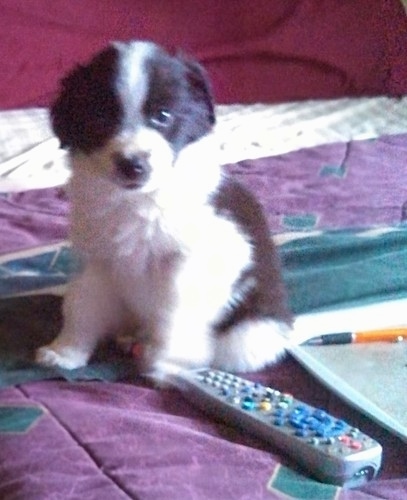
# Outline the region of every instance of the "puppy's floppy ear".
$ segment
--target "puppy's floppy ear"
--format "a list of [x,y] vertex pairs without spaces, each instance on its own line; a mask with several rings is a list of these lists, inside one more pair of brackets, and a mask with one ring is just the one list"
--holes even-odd
[[87,152],[101,146],[106,139],[110,137],[117,125],[121,111],[120,103],[115,95],[114,84],[118,54],[115,47],[110,46],[98,54],[87,65],[79,65],[75,68],[62,80],[59,94],[51,107],[51,121],[54,132],[60,140],[62,147],[81,150]]
[[84,66],[78,66],[61,80],[59,94],[51,107],[51,122],[54,133],[58,137],[63,148],[68,148],[74,145],[75,141],[74,137],[77,126],[75,117],[75,113],[78,108],[78,104],[80,100],[78,93],[81,93],[81,87],[80,83],[84,78],[86,71]]
[[197,101],[204,103],[207,109],[207,118],[210,125],[214,125],[216,120],[215,116],[214,101],[211,87],[206,70],[196,61],[189,58],[184,55],[177,56],[181,59],[187,71],[186,75],[189,85],[191,93]]

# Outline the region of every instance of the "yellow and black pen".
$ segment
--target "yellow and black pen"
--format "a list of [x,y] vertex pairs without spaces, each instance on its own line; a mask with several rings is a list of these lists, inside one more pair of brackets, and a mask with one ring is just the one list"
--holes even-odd
[[314,337],[304,342],[304,345],[333,345],[355,343],[366,343],[382,341],[393,342],[400,342],[407,338],[407,326],[401,327],[373,330],[350,332],[341,332],[325,334]]

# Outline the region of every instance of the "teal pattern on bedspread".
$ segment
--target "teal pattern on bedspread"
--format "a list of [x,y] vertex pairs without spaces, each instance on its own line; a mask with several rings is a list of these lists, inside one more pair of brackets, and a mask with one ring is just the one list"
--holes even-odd
[[346,230],[327,231],[312,235],[304,234],[302,238],[295,239],[282,245],[281,250],[285,279],[293,312],[297,314],[334,308],[346,307],[405,297],[407,296],[407,225],[402,224],[398,226],[393,226]]
[[[295,314],[330,308],[345,307],[407,296],[407,224],[357,229],[349,229],[280,234],[277,238],[292,310]],[[77,267],[70,248],[66,242],[53,247],[37,248],[22,254],[3,256],[0,262],[0,298],[41,293],[65,284],[75,271]]]

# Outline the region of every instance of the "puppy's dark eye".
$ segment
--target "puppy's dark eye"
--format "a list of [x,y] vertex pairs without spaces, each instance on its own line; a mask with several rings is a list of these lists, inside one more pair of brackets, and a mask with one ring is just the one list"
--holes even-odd
[[171,112],[165,109],[159,109],[151,114],[149,118],[151,125],[157,128],[166,128],[170,126],[172,124],[173,120],[173,116]]

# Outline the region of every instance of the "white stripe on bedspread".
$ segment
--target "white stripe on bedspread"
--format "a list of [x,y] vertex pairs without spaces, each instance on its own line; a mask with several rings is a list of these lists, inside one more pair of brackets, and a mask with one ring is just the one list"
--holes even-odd
[[407,131],[407,96],[401,99],[393,99],[384,97],[295,102],[276,105],[230,106],[219,106],[217,131],[223,144],[224,164],[251,158],[258,158],[282,154],[304,148],[330,143],[374,138],[382,135],[403,133]]
[[[282,154],[302,148],[329,143],[372,138],[387,134],[407,133],[407,96],[401,99],[393,99],[384,97],[295,102],[272,105],[261,104],[217,106],[218,123],[215,130],[221,146],[221,163],[227,163]],[[59,149],[57,140],[53,137],[48,121],[48,110],[41,108],[0,112],[0,192],[18,191],[63,185],[69,177],[69,170],[66,164],[65,153]]]

